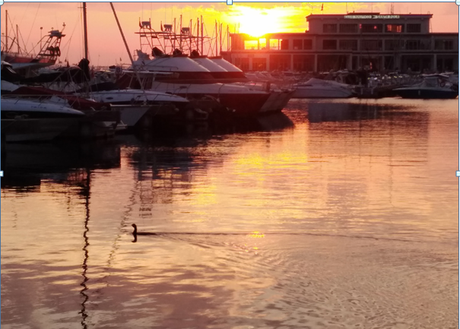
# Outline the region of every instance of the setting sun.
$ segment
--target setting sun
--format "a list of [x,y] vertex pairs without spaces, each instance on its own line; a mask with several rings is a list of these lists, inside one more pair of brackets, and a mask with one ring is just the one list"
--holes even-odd
[[259,37],[267,33],[278,32],[283,30],[283,26],[282,21],[283,13],[281,13],[279,9],[263,9],[257,8],[243,7],[238,9],[242,15],[237,18],[240,25],[239,32],[248,34],[255,37]]

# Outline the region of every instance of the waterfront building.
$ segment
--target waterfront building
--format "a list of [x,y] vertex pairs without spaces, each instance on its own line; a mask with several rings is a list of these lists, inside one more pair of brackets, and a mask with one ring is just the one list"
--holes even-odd
[[402,14],[356,13],[352,12],[345,15],[331,14],[310,15],[306,17],[307,29],[304,33],[270,33],[260,37],[239,33],[230,34],[231,45],[228,51],[222,52],[222,56],[245,71],[260,71],[285,70],[313,72],[345,69],[352,70],[367,69],[375,71],[430,72],[458,71],[458,33],[431,33],[430,28],[430,20],[433,14]]

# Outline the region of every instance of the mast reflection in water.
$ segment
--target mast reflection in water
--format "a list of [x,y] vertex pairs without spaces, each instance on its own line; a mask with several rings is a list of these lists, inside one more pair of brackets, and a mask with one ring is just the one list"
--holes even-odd
[[[457,183],[454,173],[457,169],[458,101],[427,101],[388,99],[363,101],[350,99],[337,101],[292,100],[281,116],[265,117],[259,121],[222,127],[213,126],[166,127],[143,136],[119,135],[114,141],[80,145],[9,145],[3,167],[6,175],[2,181],[2,327],[91,328],[308,328],[449,328],[458,326],[458,268]],[[133,243],[132,226],[135,222],[142,232],[161,232],[161,235],[143,236]]]

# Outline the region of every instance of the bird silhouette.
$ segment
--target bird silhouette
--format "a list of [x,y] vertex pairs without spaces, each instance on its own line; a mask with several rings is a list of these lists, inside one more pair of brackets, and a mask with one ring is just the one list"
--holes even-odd
[[133,234],[134,236],[141,235],[159,235],[158,233],[150,232],[138,232],[137,230],[137,226],[136,224],[132,224],[133,229],[134,227]]

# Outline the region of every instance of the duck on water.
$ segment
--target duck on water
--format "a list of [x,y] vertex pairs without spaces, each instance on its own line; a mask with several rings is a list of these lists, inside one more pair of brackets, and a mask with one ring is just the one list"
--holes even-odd
[[137,226],[136,224],[132,224],[133,229],[134,227],[133,234],[134,236],[141,235],[159,235],[159,233],[149,232],[138,232],[137,230]]
[[249,232],[138,232],[136,224],[132,224],[133,229],[134,229],[132,234],[136,237],[139,235],[151,235],[149,236],[168,235],[251,235],[255,233]]

